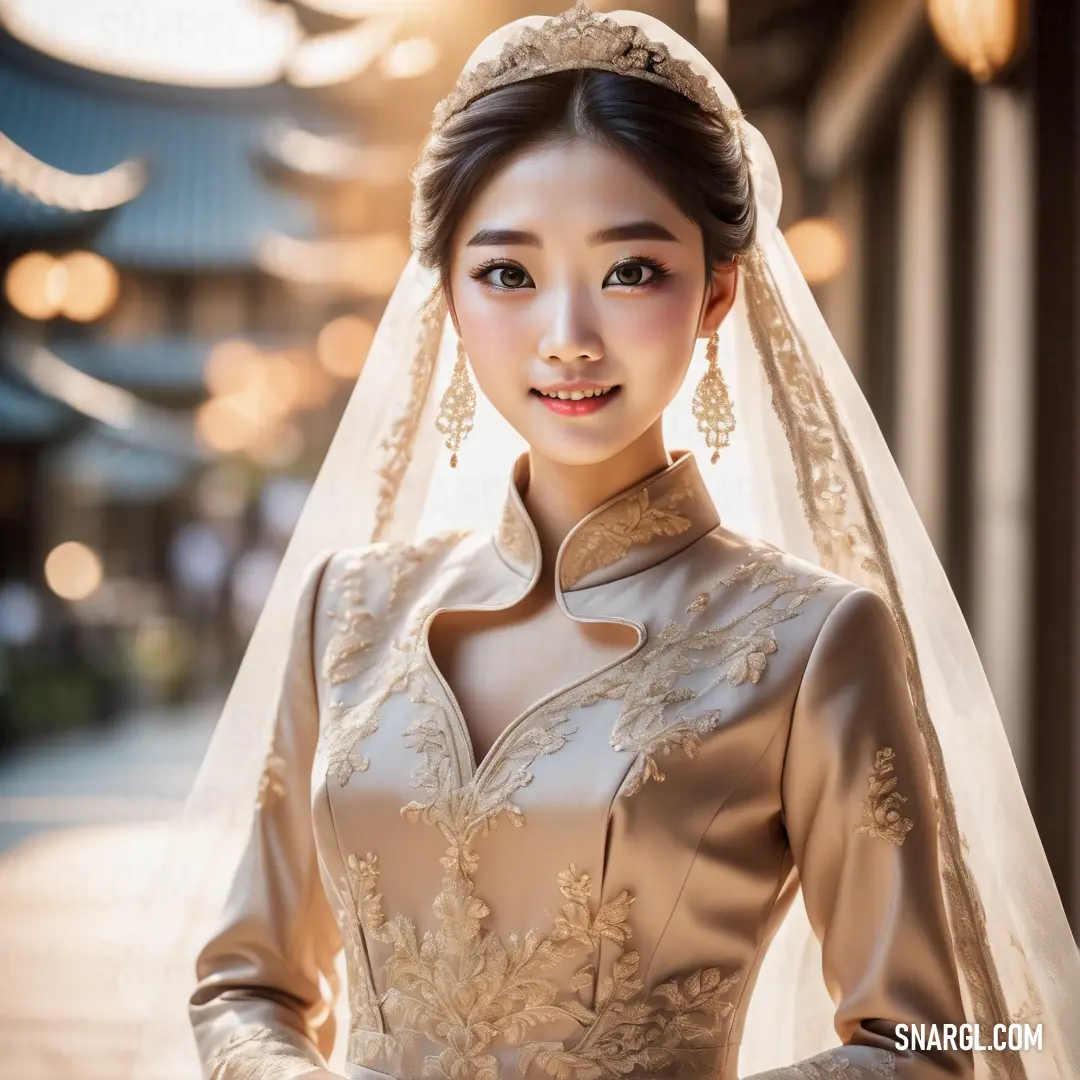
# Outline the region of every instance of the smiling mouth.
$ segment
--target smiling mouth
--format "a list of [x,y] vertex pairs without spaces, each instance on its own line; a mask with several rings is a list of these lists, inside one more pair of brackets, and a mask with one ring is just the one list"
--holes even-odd
[[567,400],[576,401],[606,396],[619,389],[618,384],[608,387],[570,390],[544,391],[534,388],[530,392],[550,400]]
[[573,417],[589,415],[604,408],[618,397],[620,390],[619,384],[605,388],[594,388],[543,392],[534,388],[530,392],[550,411],[562,416]]

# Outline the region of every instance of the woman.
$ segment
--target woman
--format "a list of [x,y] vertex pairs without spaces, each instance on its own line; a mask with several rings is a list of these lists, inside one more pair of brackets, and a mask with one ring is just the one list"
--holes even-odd
[[[225,911],[201,940],[190,1013],[204,1073],[215,1080],[329,1078],[335,1054],[346,1077],[733,1077],[769,1067],[773,1080],[1068,1076],[1076,1064],[1077,957],[967,632],[878,432],[775,228],[780,193],[772,157],[711,65],[665,25],[633,11],[599,16],[580,6],[556,18],[519,20],[485,40],[440,108],[415,173],[414,250],[270,600],[193,797],[225,835],[242,836]],[[949,1025],[1020,1021],[1044,1024],[1041,1053],[940,1042]],[[426,407],[445,357],[454,368],[435,417]],[[431,458],[431,432],[445,434],[455,473]],[[703,432],[707,463],[671,435]],[[1023,895],[1001,872],[1007,858],[1026,879]],[[704,371],[690,373],[697,341],[704,345]],[[937,1030],[919,1045],[916,1024]]]

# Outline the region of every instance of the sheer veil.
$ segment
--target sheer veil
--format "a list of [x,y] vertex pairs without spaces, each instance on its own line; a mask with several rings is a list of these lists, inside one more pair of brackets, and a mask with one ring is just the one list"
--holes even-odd
[[[696,49],[659,20],[635,11],[594,14],[581,6],[552,19],[536,15],[507,24],[480,43],[459,80],[457,105],[484,89],[562,67],[596,67],[668,83],[737,124],[752,167],[760,220],[756,246],[743,264],[739,300],[721,329],[721,358],[739,424],[717,466],[702,462],[709,489],[727,527],[762,538],[879,592],[890,604],[906,642],[909,684],[929,761],[939,815],[941,874],[969,1020],[979,1023],[986,1041],[995,1023],[1042,1023],[1042,1050],[976,1053],[977,1075],[998,1080],[1063,1080],[1080,1075],[1080,961],[972,637],[880,430],[777,226],[781,197],[778,171],[765,139],[743,117],[727,83]],[[451,472],[433,418],[455,362],[456,336],[443,306],[428,304],[436,280],[412,255],[391,296],[363,370],[284,558],[186,806],[175,825],[148,899],[147,919],[169,928],[168,955],[134,958],[147,975],[127,987],[146,1014],[130,1080],[194,1080],[199,1072],[186,1011],[197,952],[226,896],[250,826],[273,723],[273,705],[304,569],[323,550],[378,541],[405,543],[445,530],[494,527],[512,461],[525,444],[482,397],[458,468]],[[817,941],[797,900],[765,959],[747,1021],[739,1063],[744,1074],[792,1062],[837,1044]],[[667,445],[704,451],[691,411],[692,390],[707,363],[700,340],[685,385],[664,418]],[[341,1070],[348,996],[337,985],[326,989],[340,1016],[333,1067]]]

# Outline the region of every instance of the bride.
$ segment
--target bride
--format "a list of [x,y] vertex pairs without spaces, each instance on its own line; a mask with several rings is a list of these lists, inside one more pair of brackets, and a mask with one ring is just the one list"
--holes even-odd
[[[413,250],[268,602],[178,831],[169,887],[197,956],[186,1009],[204,1076],[219,1080],[553,1077],[576,1080],[765,1074],[776,1080],[969,1077],[1066,1078],[1080,1071],[1080,964],[970,636],[877,427],[776,227],[781,195],[773,157],[712,65],[661,21],[629,10],[599,15],[584,8],[511,22],[482,43],[437,113],[414,173]],[[173,1000],[148,1022],[147,1061],[177,1027]],[[1039,1032],[1035,1048],[1004,1034]]]

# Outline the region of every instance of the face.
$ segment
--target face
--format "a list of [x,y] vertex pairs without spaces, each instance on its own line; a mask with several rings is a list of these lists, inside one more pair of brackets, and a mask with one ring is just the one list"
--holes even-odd
[[455,234],[450,277],[451,310],[479,388],[536,453],[565,464],[587,465],[609,460],[654,428],[684,380],[698,336],[709,337],[729,310],[735,294],[736,269],[727,267],[706,280],[702,232],[656,184],[614,152],[582,140],[535,149],[512,160],[481,189]]

